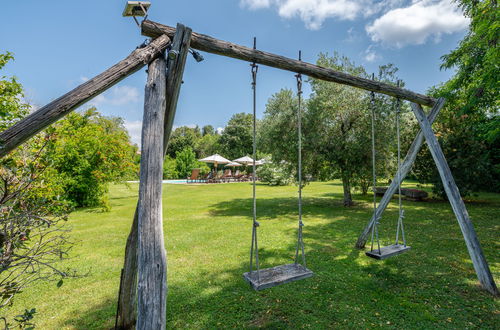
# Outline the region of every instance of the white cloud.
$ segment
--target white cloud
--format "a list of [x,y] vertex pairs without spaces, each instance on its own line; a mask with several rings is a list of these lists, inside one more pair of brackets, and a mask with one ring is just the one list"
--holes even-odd
[[384,14],[366,27],[366,31],[373,41],[400,48],[409,44],[423,44],[432,36],[437,43],[439,41],[442,34],[449,34],[467,29],[469,23],[469,19],[465,17],[459,8],[450,0],[414,0],[410,6],[391,10]]
[[217,134],[221,135],[223,133],[224,129],[223,127],[217,127],[216,131],[217,133]]
[[140,149],[141,143],[142,125],[142,121],[130,121],[124,120],[124,125],[128,132],[130,136],[132,143],[133,143],[137,144]]
[[118,106],[127,104],[132,103],[136,103],[140,100],[139,96],[139,92],[137,88],[130,86],[124,85],[122,86],[115,86],[110,90],[104,93],[99,95],[93,99],[90,103],[96,106],[105,104],[109,105]]
[[319,29],[327,18],[335,17],[344,20],[353,20],[363,12],[367,12],[367,8],[371,7],[366,4],[370,4],[373,0],[240,0],[240,4],[244,7],[254,10],[256,9],[269,8],[273,6],[277,8],[278,14],[282,17],[288,19],[298,17],[303,21],[308,29],[315,30]]
[[371,45],[365,50],[363,58],[368,62],[374,62],[382,58],[381,57],[381,56],[377,54],[377,52],[373,49],[373,45]]

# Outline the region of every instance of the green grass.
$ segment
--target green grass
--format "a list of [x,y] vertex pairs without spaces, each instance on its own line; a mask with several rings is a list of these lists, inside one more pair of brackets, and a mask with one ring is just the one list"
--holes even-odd
[[[355,195],[356,207],[344,208],[341,203],[342,188],[339,182],[313,183],[304,189],[304,230],[308,267],[315,272],[315,277],[255,293],[242,279],[242,275],[248,268],[251,228],[251,186],[247,183],[216,185],[164,185],[164,229],[168,258],[168,328],[233,328],[238,327],[299,328],[362,328],[385,327],[414,329],[443,328],[498,328],[500,324],[499,302],[480,289],[456,220],[448,204],[440,201],[420,202],[405,201],[406,215],[405,226],[411,250],[407,253],[382,262],[365,257],[363,251],[352,249],[357,237],[371,215],[371,197]],[[40,329],[110,329],[114,323],[118,286],[125,244],[137,199],[137,183],[128,187],[121,185],[112,186],[110,194],[111,212],[101,213],[91,210],[82,210],[71,214],[72,237],[76,242],[72,257],[65,265],[89,276],[67,280],[60,289],[53,283],[40,283],[17,297],[14,306],[6,312],[12,316],[27,308],[36,307],[38,312],[35,321]],[[296,187],[272,187],[258,185],[259,240],[261,267],[268,267],[292,261],[295,247],[297,212]],[[498,283],[500,273],[499,254],[499,194],[482,194],[467,204],[486,257]],[[397,212],[396,200],[392,201],[382,221],[380,236],[384,245],[394,238]]]

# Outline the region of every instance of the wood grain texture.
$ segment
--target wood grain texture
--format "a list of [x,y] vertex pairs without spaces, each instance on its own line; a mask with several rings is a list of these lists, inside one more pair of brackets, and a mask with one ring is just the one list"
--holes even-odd
[[138,204],[137,204],[131,229],[127,239],[125,251],[124,263],[119,295],[120,299],[118,309],[118,316],[117,329],[124,330],[134,329],[137,321],[137,284],[138,240]]
[[[265,65],[293,72],[301,73],[313,78],[339,83],[396,97],[418,103],[423,105],[432,106],[436,101],[434,98],[397,87],[392,85],[354,76],[341,72],[270,53],[257,50],[225,41],[219,40],[209,36],[197,33],[192,33],[191,47],[203,51],[246,61]],[[163,33],[171,37],[175,34],[175,28],[148,20],[142,22],[142,34],[146,36],[153,37],[159,36]]]
[[144,48],[139,48],[135,50],[123,60],[119,62],[100,74],[84,83],[62,96],[34,112],[0,134],[0,158],[34,135],[47,127],[62,117],[111,87],[126,77],[136,72],[161,54],[170,43],[170,37],[163,35],[157,38]]
[[494,295],[498,295],[499,293],[496,285],[478,239],[473,225],[459,191],[438,141],[426,116],[421,106],[411,102],[412,109],[420,125],[422,131],[441,178],[446,193],[458,222],[466,243],[467,248],[480,283],[485,289]]
[[[417,134],[409,149],[405,158],[401,164],[400,175],[397,172],[390,185],[384,194],[377,207],[376,211],[358,238],[355,247],[361,249],[365,247],[368,238],[376,218],[380,218],[387,207],[392,197],[396,192],[401,181],[402,182],[411,169],[422,146],[424,140],[424,136],[421,129]],[[439,98],[434,106],[431,110],[428,117],[429,122],[433,123],[435,119],[444,105],[446,99],[442,98]]]
[[145,98],[142,135],[139,191],[138,214],[138,246],[137,329],[141,330],[148,329],[165,329],[166,323],[167,266],[163,232],[162,209],[163,144],[165,110],[166,100],[166,60],[162,57],[158,57],[149,66],[147,84],[145,90]]
[[168,147],[168,143],[172,130],[178,100],[180,92],[186,60],[189,50],[192,32],[191,29],[181,24],[177,24],[176,32],[173,38],[171,50],[178,55],[174,58],[168,58],[167,64],[168,68],[167,85],[167,91],[166,116],[165,121],[164,147],[165,154]]
[[[166,88],[166,104],[163,145],[163,154],[166,153],[168,142],[171,132],[175,116],[176,108],[182,82],[182,78],[186,59],[189,48],[189,42],[191,34],[191,29],[178,24],[177,31],[173,38],[171,49],[177,51],[179,54],[175,60],[168,60],[167,63],[168,70]],[[133,224],[127,240],[124,265],[124,279],[121,286],[121,298],[119,310],[118,329],[130,329],[134,328],[137,318],[137,249],[138,233],[137,229],[138,223],[136,206]]]

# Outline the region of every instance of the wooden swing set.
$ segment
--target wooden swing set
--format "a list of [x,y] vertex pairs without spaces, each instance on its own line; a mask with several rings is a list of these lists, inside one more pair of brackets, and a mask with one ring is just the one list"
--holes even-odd
[[[145,95],[140,170],[139,198],[131,230],[126,245],[125,257],[120,286],[116,327],[122,329],[163,329],[166,323],[167,269],[162,220],[162,164],[172,130],[186,59],[190,48],[285,70],[323,80],[347,85],[409,101],[421,128],[414,139],[391,184],[376,207],[372,217],[357,240],[356,248],[364,248],[370,233],[410,169],[425,139],[437,167],[454,213],[457,219],[476,273],[482,287],[494,295],[498,295],[498,290],[482,250],[471,220],[441,148],[431,126],[445,102],[444,98],[437,99],[388,84],[354,76],[327,68],[216,39],[209,36],[192,32],[190,28],[178,23],[176,28],[144,19],[140,25],[144,36],[150,37],[151,41],[140,46],[124,59],[103,72],[31,114],[0,134],[0,157],[4,156],[34,135],[144,66],[148,64],[148,71]],[[433,107],[427,116],[423,110],[422,105]]]

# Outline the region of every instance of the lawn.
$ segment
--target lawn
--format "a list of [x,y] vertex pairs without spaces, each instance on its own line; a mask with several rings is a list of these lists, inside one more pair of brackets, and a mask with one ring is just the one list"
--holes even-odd
[[[368,328],[377,327],[410,328],[498,328],[500,324],[499,301],[480,289],[458,225],[448,204],[441,201],[418,202],[404,201],[406,212],[405,226],[408,242],[413,248],[407,253],[382,262],[366,258],[363,251],[353,249],[357,237],[371,216],[371,196],[354,195],[357,205],[348,209],[342,206],[342,187],[339,182],[311,183],[304,190],[304,235],[308,265],[315,273],[314,277],[259,292],[254,292],[242,278],[242,273],[248,270],[251,229],[251,185],[247,183],[215,185],[164,185],[164,229],[168,258],[168,328],[239,328],[244,327],[295,328]],[[40,329],[108,329],[114,326],[117,294],[125,244],[137,199],[137,184],[112,186],[110,193],[111,212],[102,213],[91,209],[74,212],[70,218],[73,239],[76,243],[71,258],[64,265],[87,276],[66,280],[60,289],[53,283],[40,283],[17,297],[14,306],[7,312],[11,317],[27,308],[37,307],[36,323]],[[295,249],[297,211],[296,186],[274,187],[259,185],[257,189],[258,197],[259,242],[261,266],[266,267],[292,262]],[[482,194],[466,203],[488,261],[498,284],[500,278],[499,237],[500,194]],[[394,199],[382,220],[380,235],[384,244],[394,240],[398,204]]]

